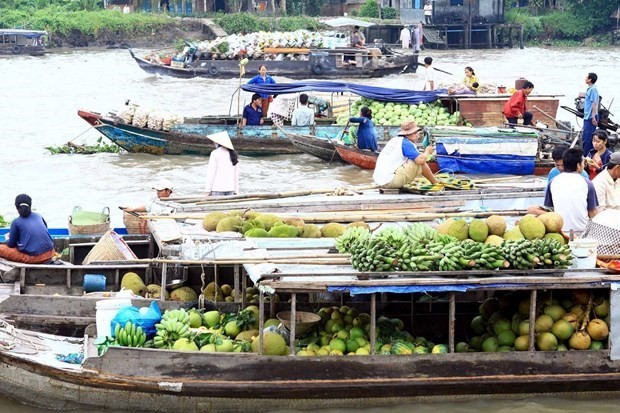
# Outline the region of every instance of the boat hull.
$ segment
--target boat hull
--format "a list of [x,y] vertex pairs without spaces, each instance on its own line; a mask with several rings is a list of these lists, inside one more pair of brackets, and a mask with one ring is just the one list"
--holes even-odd
[[322,139],[310,136],[306,136],[293,134],[288,134],[287,136],[294,146],[303,152],[321,159],[331,162],[335,161],[344,162],[340,156],[332,143],[329,139]]
[[[260,66],[267,65],[271,75],[293,79],[311,79],[374,78],[399,73],[410,68],[413,72],[417,67],[417,55],[402,54],[380,58],[381,64],[372,58],[368,50],[342,49],[344,50],[334,50],[311,52],[307,60],[250,60],[245,67],[246,73],[258,73]],[[239,60],[216,59],[210,60],[197,60],[182,67],[177,67],[152,63],[138,56],[130,50],[131,56],[142,69],[148,73],[183,78],[203,77],[208,78],[239,78]],[[358,61],[358,65],[342,65],[344,55],[354,57]]]
[[312,357],[308,358],[268,357],[251,354],[214,354],[111,348],[105,356],[86,359],[83,369],[60,369],[36,363],[4,353],[0,354],[0,390],[4,396],[38,407],[67,410],[93,408],[143,412],[268,411],[287,408],[309,409],[400,405],[417,401],[462,400],[499,397],[504,398],[549,394],[582,398],[593,393],[610,397],[620,394],[620,375],[617,362],[609,361],[609,351],[579,352],[530,352],[479,354],[475,353],[404,356],[342,357]]

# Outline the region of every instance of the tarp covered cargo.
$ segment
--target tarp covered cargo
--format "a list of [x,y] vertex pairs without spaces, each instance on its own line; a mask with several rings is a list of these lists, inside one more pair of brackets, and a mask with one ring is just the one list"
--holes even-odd
[[444,89],[430,91],[419,91],[404,89],[397,89],[346,83],[340,82],[333,82],[318,81],[314,82],[296,82],[272,84],[247,84],[241,86],[242,90],[255,93],[264,94],[272,94],[276,95],[280,94],[297,93],[310,91],[319,92],[349,92],[364,97],[380,101],[399,103],[415,104],[431,102],[438,100],[441,95],[445,95],[448,92]]

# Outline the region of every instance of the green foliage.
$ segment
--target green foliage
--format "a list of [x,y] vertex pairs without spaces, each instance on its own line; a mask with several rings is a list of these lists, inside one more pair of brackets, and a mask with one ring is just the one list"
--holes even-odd
[[513,24],[523,24],[524,28],[524,40],[529,41],[538,39],[543,31],[543,26],[541,22],[541,18],[537,16],[531,16],[529,12],[521,8],[514,8],[507,11],[505,15],[506,22]]
[[353,17],[358,17],[359,15],[359,11],[357,9],[353,9],[352,11],[351,9],[350,15]]
[[284,31],[293,31],[301,29],[305,29],[313,31],[319,29],[320,23],[314,18],[303,16],[296,16],[294,17],[283,17],[277,20],[276,24],[274,26],[275,30]]
[[380,16],[380,12],[378,2],[375,0],[366,0],[366,2],[360,9],[359,16],[362,17],[379,18]]
[[570,13],[554,12],[541,17],[545,37],[556,39],[576,39],[583,38],[593,33],[595,26],[593,19],[584,17],[579,17]]
[[316,30],[320,27],[320,23],[315,18],[304,16],[298,16],[275,18],[261,17],[246,13],[241,13],[237,14],[228,14],[216,17],[217,23],[229,34],[242,34],[260,31],[293,31],[301,29]]
[[565,0],[568,5],[569,12],[578,18],[584,20],[588,20],[592,26],[592,31],[607,31],[611,29],[612,23],[610,16],[619,6],[618,1],[610,0]]
[[0,227],[8,227],[10,226],[10,222],[5,219],[1,214],[0,217]]
[[395,8],[389,7],[385,7],[383,8],[382,9],[381,18],[386,20],[395,19],[397,18],[397,12]]
[[85,145],[75,144],[70,142],[61,146],[49,146],[45,148],[53,155],[60,154],[84,154],[107,153],[121,153],[121,148],[115,144],[103,142],[101,137],[97,139],[97,140],[95,145]]

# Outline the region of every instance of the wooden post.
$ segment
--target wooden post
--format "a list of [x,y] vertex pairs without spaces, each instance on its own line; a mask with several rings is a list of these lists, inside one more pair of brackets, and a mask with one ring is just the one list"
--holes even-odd
[[290,331],[290,339],[289,343],[290,349],[290,354],[294,356],[295,354],[295,347],[296,313],[296,293],[291,293],[291,298],[290,324],[289,333]]
[[454,354],[455,350],[455,309],[456,311],[455,293],[450,291],[449,296],[449,341],[448,339],[449,345],[449,352]]
[[217,286],[219,286],[218,279],[218,265],[216,264],[214,264],[214,280],[216,287],[214,297],[214,301],[217,305],[218,300],[218,296],[217,291],[218,291]]
[[535,351],[535,338],[536,334],[535,329],[536,314],[536,310],[537,290],[531,290],[530,302],[529,325],[529,344],[528,351]]
[[238,302],[239,300],[239,295],[240,277],[240,273],[241,273],[239,264],[235,264],[234,267],[234,282],[235,300],[233,301]]
[[371,297],[371,307],[370,311],[371,311],[370,337],[371,353],[372,355],[376,354],[376,294],[372,292]]
[[167,280],[167,268],[168,264],[166,262],[162,263],[162,277],[161,286],[160,297],[160,301],[164,302],[165,300],[166,286]]
[[246,299],[247,279],[247,275],[244,269],[242,280],[241,297],[242,308],[245,308],[246,306]]
[[524,33],[523,24],[521,24],[520,27],[520,49],[524,49]]
[[264,334],[263,332],[264,324],[264,304],[265,302],[264,295],[263,291],[259,289],[259,350],[258,354],[262,354],[263,350],[263,338]]

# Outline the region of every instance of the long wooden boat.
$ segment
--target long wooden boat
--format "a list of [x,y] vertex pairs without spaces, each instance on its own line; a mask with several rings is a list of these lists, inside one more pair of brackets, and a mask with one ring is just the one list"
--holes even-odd
[[374,170],[375,168],[379,153],[374,151],[366,150],[361,150],[352,145],[345,145],[341,143],[333,142],[333,145],[342,159],[346,162],[364,169]]
[[288,133],[286,135],[293,145],[303,152],[324,160],[331,162],[335,161],[339,162],[343,162],[343,161],[330,139],[325,139],[312,136],[298,134]]
[[[416,71],[418,64],[418,55],[393,52],[374,57],[372,49],[342,48],[335,49],[317,49],[306,51],[304,60],[275,60],[251,59],[246,66],[246,73],[258,73],[260,66],[267,65],[271,75],[295,79],[311,79],[372,78],[401,73],[406,70]],[[180,67],[151,62],[145,58],[139,56],[130,49],[131,56],[142,69],[149,73],[184,78],[202,77],[211,78],[239,78],[239,60],[219,59],[198,59],[191,62],[182,63]],[[344,64],[346,56],[357,64]]]
[[0,29],[0,54],[11,55],[22,55],[41,56],[45,54],[45,40],[48,35],[47,31],[19,29]]

